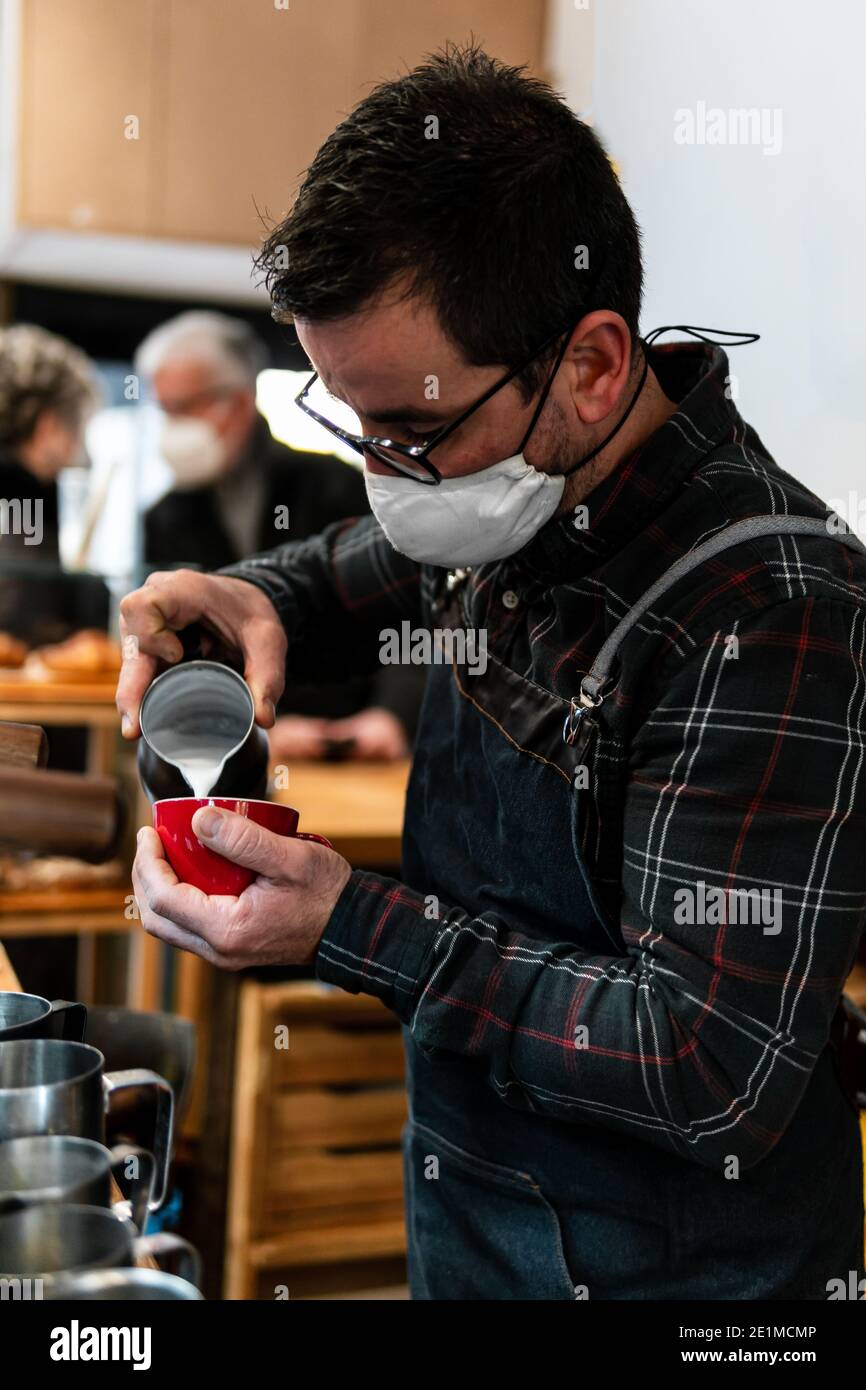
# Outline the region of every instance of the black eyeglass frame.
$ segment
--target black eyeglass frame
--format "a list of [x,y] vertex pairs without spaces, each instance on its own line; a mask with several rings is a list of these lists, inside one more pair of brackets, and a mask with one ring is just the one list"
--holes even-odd
[[[439,485],[443,477],[428,457],[429,453],[455,431],[496,393],[516,378],[558,339],[564,335],[564,341],[518,451],[522,452],[540,415],[574,330],[590,310],[582,307],[579,316],[565,330],[559,329],[547,339],[526,359],[490,387],[454,420],[442,427],[421,445],[406,445],[381,436],[358,436],[331,422],[312,407],[304,399],[318,377],[315,371],[295,399],[295,404],[332,434],[354,449],[363,457],[367,453],[397,473],[423,485]],[[376,450],[385,447],[421,466],[429,476],[423,477],[402,467],[394,459],[383,456]]]

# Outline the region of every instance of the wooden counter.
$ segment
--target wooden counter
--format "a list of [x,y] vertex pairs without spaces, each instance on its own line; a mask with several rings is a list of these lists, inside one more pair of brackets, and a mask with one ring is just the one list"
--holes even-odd
[[342,855],[356,867],[373,866],[398,868],[399,864],[406,789],[411,765],[409,759],[391,763],[349,761],[336,763],[292,762],[288,764],[288,788],[272,792],[272,800],[297,808],[301,812],[300,830],[324,835]]
[[[87,730],[87,772],[93,775],[116,775],[121,760],[131,764],[135,751],[121,740],[115,700],[116,677],[94,680],[38,679],[27,669],[0,668],[0,720],[41,725],[50,732],[52,728],[81,727]],[[126,901],[132,887],[127,883],[114,886],[42,890],[0,891],[0,937],[41,937],[75,935],[79,941],[75,996],[85,1002],[95,997],[101,936],[131,933],[134,923],[125,914]],[[136,992],[135,962],[130,965],[130,983],[127,1001],[131,1006],[142,1002]]]

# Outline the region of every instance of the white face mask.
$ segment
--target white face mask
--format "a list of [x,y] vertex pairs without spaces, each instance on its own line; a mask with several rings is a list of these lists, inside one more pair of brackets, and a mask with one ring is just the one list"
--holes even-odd
[[190,416],[165,417],[162,425],[160,439],[160,452],[173,472],[178,490],[190,490],[207,485],[222,475],[226,467],[226,454],[224,442],[210,421]]
[[473,566],[509,557],[527,544],[555,513],[563,496],[565,477],[548,475],[531,467],[521,453],[484,469],[461,477],[443,478],[438,486],[424,486],[398,474],[374,474],[365,469],[365,480],[369,504],[393,548],[419,562],[450,568]]

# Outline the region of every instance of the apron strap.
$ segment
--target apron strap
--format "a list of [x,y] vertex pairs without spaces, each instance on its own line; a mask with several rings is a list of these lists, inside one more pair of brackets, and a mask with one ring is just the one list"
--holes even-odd
[[[866,547],[853,532],[845,530],[834,532],[827,529],[830,519],[779,515],[757,515],[734,523],[686,553],[658,578],[617,624],[601,648],[589,672],[581,681],[579,705],[584,711],[599,705],[604,698],[603,688],[607,684],[620,647],[625,638],[646,612],[665,592],[696,568],[729,548],[768,535],[811,535],[835,538],[850,549],[866,555]],[[565,725],[582,711],[573,699],[571,713]]]

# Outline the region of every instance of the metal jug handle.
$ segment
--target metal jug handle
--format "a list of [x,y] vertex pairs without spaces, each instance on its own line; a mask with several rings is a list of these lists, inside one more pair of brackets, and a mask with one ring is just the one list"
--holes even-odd
[[[111,1149],[111,1167],[113,1176],[130,1210],[132,1222],[143,1235],[152,1201],[156,1169],[154,1157],[150,1151],[136,1145],[120,1144]],[[136,1176],[130,1177],[125,1170],[130,1160],[136,1161],[139,1170]]]
[[111,1095],[118,1090],[142,1087],[154,1088],[157,1109],[154,1129],[153,1142],[150,1146],[155,1166],[154,1193],[148,1205],[150,1211],[158,1210],[165,1201],[173,1140],[174,1097],[171,1086],[165,1079],[149,1069],[130,1069],[103,1074],[106,1110],[110,1110]]
[[87,1009],[83,1004],[58,999],[51,1002],[52,1023],[56,1020],[59,1027],[59,1036],[61,1040],[81,1042],[84,1040],[87,1016]]
[[205,659],[202,647],[203,635],[203,630],[199,622],[193,622],[176,634],[180,640],[183,650],[183,661],[201,660]]
[[197,1250],[185,1239],[171,1232],[161,1232],[148,1236],[138,1237],[135,1242],[136,1256],[149,1255],[155,1259],[161,1269],[165,1267],[161,1257],[170,1256],[168,1263],[175,1267],[167,1272],[175,1272],[199,1289],[201,1281],[201,1261]]

